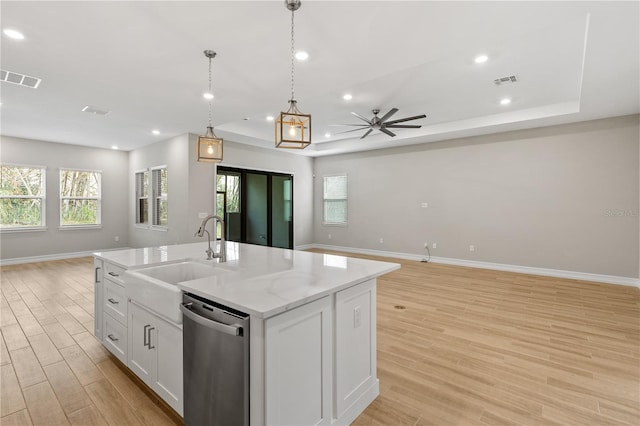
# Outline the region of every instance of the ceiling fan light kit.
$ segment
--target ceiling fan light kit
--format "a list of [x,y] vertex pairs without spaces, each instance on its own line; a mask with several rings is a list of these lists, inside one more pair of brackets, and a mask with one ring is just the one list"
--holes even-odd
[[294,60],[295,56],[294,52],[294,13],[301,5],[301,0],[285,0],[285,7],[291,11],[291,97],[289,101],[289,109],[285,112],[281,112],[275,124],[275,144],[276,148],[298,149],[305,149],[311,142],[311,115],[302,113],[298,109],[294,94]]
[[[202,162],[221,162],[223,158],[223,139],[216,136],[213,129],[212,120],[212,102],[213,96],[208,100],[209,104],[209,121],[205,135],[199,136],[197,150],[198,154],[197,161]],[[209,89],[207,93],[212,93],[211,86],[211,61],[216,56],[216,52],[209,50],[205,50],[204,55],[209,59]]]

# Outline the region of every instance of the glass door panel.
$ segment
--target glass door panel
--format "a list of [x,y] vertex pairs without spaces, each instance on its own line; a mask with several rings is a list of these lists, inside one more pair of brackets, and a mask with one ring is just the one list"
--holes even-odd
[[268,245],[267,234],[268,236],[268,212],[267,175],[263,174],[246,173],[246,209],[247,213],[246,222],[246,239],[248,243],[260,245]]
[[271,227],[272,233],[272,247],[291,248],[290,239],[292,223],[292,178],[288,176],[273,175],[272,178],[272,189],[271,193],[272,203]]

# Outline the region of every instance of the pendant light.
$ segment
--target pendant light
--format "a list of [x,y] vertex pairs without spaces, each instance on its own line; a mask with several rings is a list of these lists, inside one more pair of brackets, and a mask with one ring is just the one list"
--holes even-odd
[[204,54],[209,60],[209,84],[208,91],[205,96],[209,103],[209,123],[205,135],[198,137],[198,161],[207,162],[221,162],[223,158],[223,139],[216,136],[213,130],[212,119],[212,101],[213,97],[212,92],[211,63],[212,59],[216,56],[216,52],[209,50],[205,50]]
[[301,0],[285,0],[285,5],[287,9],[291,11],[291,98],[288,102],[290,106],[286,112],[281,112],[278,119],[275,124],[275,145],[277,148],[300,149],[306,148],[311,142],[311,115],[302,113],[298,110],[296,101],[294,95],[294,13],[301,5]]

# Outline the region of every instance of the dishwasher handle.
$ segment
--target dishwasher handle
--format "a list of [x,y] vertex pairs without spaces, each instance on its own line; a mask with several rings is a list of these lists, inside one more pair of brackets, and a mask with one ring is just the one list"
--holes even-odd
[[238,336],[242,336],[242,327],[238,325],[228,325],[215,321],[209,319],[197,314],[190,309],[192,302],[182,303],[180,307],[181,311],[186,317],[194,321],[199,324],[223,333]]

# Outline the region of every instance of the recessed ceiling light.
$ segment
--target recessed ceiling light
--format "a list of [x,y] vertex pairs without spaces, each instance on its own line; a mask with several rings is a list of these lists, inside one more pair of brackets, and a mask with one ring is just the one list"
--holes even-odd
[[203,92],[203,97],[208,100],[210,100],[214,98],[214,95],[213,94],[209,92],[205,92],[204,94]]
[[16,30],[12,29],[6,29],[2,31],[5,35],[13,39],[20,40],[22,40],[26,37],[22,33]]
[[327,138],[331,137],[331,134],[327,132],[327,133],[324,134],[324,137]]
[[114,145],[111,147],[113,150],[118,150],[118,146]]
[[343,95],[343,99],[348,101],[349,100],[350,100],[354,97],[350,94],[348,93]]
[[507,98],[504,98],[500,100],[500,104],[503,105],[507,105],[511,103],[511,99]]
[[309,58],[309,54],[305,51],[299,51],[295,53],[295,58],[300,61],[304,61],[308,59]]
[[160,135],[160,131],[156,129],[154,129],[153,131],[152,129],[152,134],[156,135]]
[[475,56],[474,62],[478,64],[484,63],[488,61],[488,59],[489,59],[487,55],[480,55],[476,57]]
[[273,121],[274,119],[274,117],[270,115],[266,117],[266,120],[269,121]]

